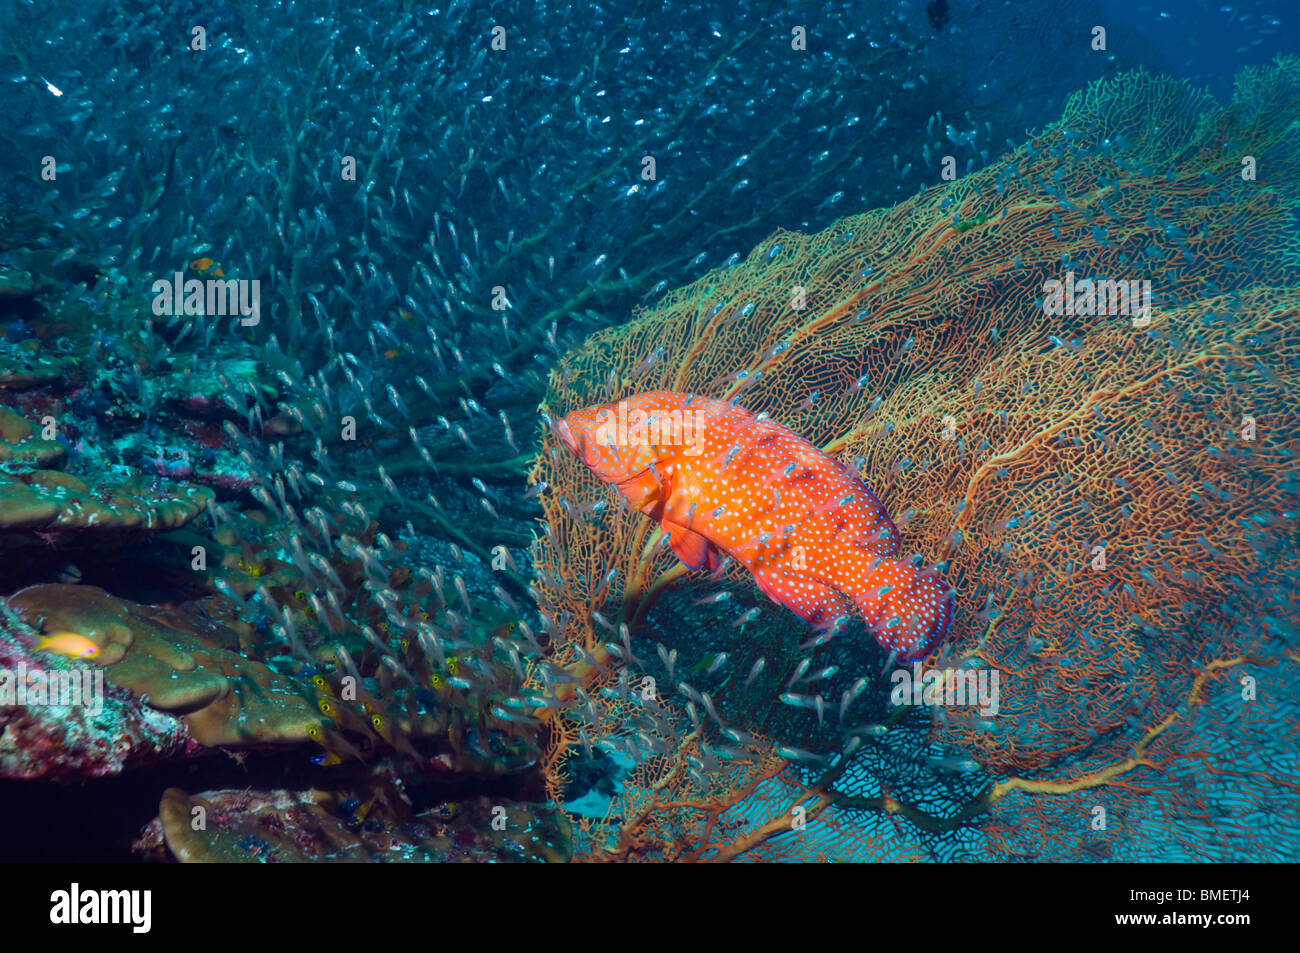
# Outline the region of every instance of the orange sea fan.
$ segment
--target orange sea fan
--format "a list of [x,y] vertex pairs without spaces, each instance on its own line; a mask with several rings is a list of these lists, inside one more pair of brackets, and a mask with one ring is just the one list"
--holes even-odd
[[[549,437],[533,474],[555,489],[544,498],[550,533],[536,544],[539,595],[556,624],[553,661],[570,667],[596,712],[581,731],[563,710],[553,716],[547,771],[556,798],[578,746],[619,739],[634,767],[605,820],[586,824],[592,844],[641,844],[627,854],[683,859],[790,853],[785,817],[800,802],[826,819],[887,814],[904,843],[943,827],[965,827],[1007,795],[1117,787],[1145,768],[1145,745],[1170,743],[1197,693],[1210,692],[1239,659],[1294,665],[1296,545],[1300,408],[1300,265],[1291,219],[1297,203],[1297,115],[1300,110],[1300,59],[1243,73],[1233,102],[1222,107],[1181,83],[1140,73],[1097,84],[1070,100],[1062,120],[989,168],[882,210],[844,219],[815,236],[779,231],[741,262],[674,292],[624,326],[596,334],[566,358],[552,378],[551,414],[656,388],[728,397],[799,432],[860,472],[902,526],[904,549],[940,563],[958,598],[958,619],[944,656],[1000,673],[1000,713],[989,724],[961,718],[899,716],[893,725],[916,736],[907,757],[923,757],[927,745],[972,756],[982,770],[964,785],[907,770],[897,782],[881,775],[903,754],[871,739],[833,757],[818,722],[817,771],[774,766],[762,741],[753,760],[720,764],[654,734],[674,719],[689,734],[682,694],[638,730],[634,687],[655,670],[653,640],[698,623],[675,602],[660,612],[654,605],[690,582],[647,519],[633,512],[582,512],[605,490]],[[1133,281],[1153,295],[1150,312],[1102,313],[1046,314],[1051,281]],[[720,719],[704,718],[693,746],[728,722],[750,738],[796,745],[769,683],[761,705],[730,682]],[[798,620],[774,618],[752,638],[798,645]],[[652,660],[637,670],[608,649],[622,620],[630,653]],[[1243,177],[1243,156],[1262,162],[1259,180]],[[782,775],[790,787],[778,798],[765,795]],[[762,804],[766,820],[748,816],[745,805]]]

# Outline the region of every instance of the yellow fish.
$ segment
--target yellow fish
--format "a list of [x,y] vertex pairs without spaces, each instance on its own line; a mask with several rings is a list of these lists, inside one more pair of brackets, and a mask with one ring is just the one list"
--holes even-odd
[[35,651],[46,651],[76,658],[95,658],[100,655],[101,649],[99,645],[85,636],[77,633],[69,632],[59,632],[51,635],[42,636],[35,647]]
[[424,761],[423,757],[413,746],[408,735],[394,720],[386,717],[371,706],[367,705],[371,723],[376,732],[390,745],[399,751],[412,757],[419,761]]
[[[190,268],[201,273],[206,272],[216,264],[215,260],[210,257],[205,256],[190,262]],[[224,272],[218,264],[212,272],[213,276],[218,277],[224,277]]]
[[326,726],[311,724],[306,727],[306,733],[310,739],[318,744],[326,750],[326,755],[318,756],[317,764],[328,765],[333,765],[341,763],[349,758],[364,762],[362,755],[342,734]]

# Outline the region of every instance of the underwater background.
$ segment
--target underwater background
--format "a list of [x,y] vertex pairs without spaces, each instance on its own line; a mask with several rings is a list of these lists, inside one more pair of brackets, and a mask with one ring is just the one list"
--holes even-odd
[[[0,859],[81,861],[1300,860],[1297,600],[1300,424],[1300,31],[1284,3],[917,2],[122,2],[9,0],[0,7],[0,806]],[[950,588],[956,613],[943,644],[914,666],[880,648],[858,620],[828,639],[758,590],[742,561],[689,571],[666,534],[571,454],[558,421],[575,411],[660,390],[728,399],[805,437],[870,487],[898,528],[898,554],[932,567]],[[1149,313],[1104,313],[1094,296],[1051,314],[1052,286],[1068,279],[1149,288]],[[997,696],[943,703],[920,688],[965,672]]]

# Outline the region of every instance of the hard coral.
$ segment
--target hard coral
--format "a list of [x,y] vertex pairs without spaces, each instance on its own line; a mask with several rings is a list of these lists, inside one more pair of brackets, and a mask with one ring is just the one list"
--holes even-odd
[[0,300],[8,299],[13,300],[29,298],[37,292],[37,283],[29,272],[16,266],[0,261]]
[[[314,650],[318,658],[302,676],[283,673],[251,657],[255,640],[243,625],[220,620],[191,605],[177,609],[135,603],[86,585],[45,584],[24,588],[6,601],[35,637],[37,633],[72,632],[92,640],[100,649],[93,663],[102,667],[108,685],[131,694],[140,704],[178,718],[197,747],[322,745],[332,757],[327,764],[400,754],[419,770],[495,775],[521,771],[534,761],[535,753],[520,734],[486,730],[458,690],[445,686],[439,692],[389,684],[384,688],[367,678],[347,685],[341,643],[327,643]],[[421,753],[414,744],[437,741],[431,753]],[[303,668],[300,660],[282,660],[292,670]]]
[[109,684],[126,689],[151,708],[179,717],[195,741],[205,747],[307,742],[307,728],[320,722],[320,716],[302,683],[237,653],[238,635],[221,624],[168,609],[134,603],[90,586],[52,584],[29,587],[8,598],[9,605],[35,630],[77,632],[100,646],[99,663]]
[[13,344],[5,341],[0,336],[0,389],[20,390],[50,384],[60,379],[64,373],[61,361],[41,355],[38,341],[30,339]]
[[40,533],[47,539],[98,535],[117,536],[154,534],[178,528],[193,519],[215,497],[211,489],[116,474],[110,470],[77,475],[56,469],[67,461],[68,449],[61,441],[39,438],[33,426],[8,407],[0,407],[0,532]]
[[83,691],[87,688],[86,676],[90,675],[89,694],[82,694],[79,704],[32,703],[0,706],[0,777],[33,780],[74,781],[113,775],[128,769],[167,760],[184,753],[188,736],[184,725],[170,714],[150,708],[129,692],[106,684],[101,698],[95,698],[94,664],[32,651],[36,633],[0,601],[0,666],[12,679],[33,673],[75,678]]
[[147,827],[136,849],[157,853],[160,839],[176,859],[186,863],[401,862],[530,862],[567,860],[570,848],[567,822],[552,806],[475,798],[409,818],[392,817],[389,810],[358,811],[364,819],[340,809],[340,798],[318,791],[222,791],[190,796],[177,787],[163,793],[158,818]]

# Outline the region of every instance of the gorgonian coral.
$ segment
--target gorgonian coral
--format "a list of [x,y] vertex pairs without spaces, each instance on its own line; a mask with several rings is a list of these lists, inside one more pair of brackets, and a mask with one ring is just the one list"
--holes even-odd
[[[1300,419],[1300,297],[1294,229],[1300,61],[1243,72],[1226,107],[1174,80],[1137,73],[1095,85],[1070,100],[1061,120],[985,170],[810,235],[779,231],[736,266],[713,272],[570,353],[551,379],[551,414],[659,388],[729,398],[774,418],[858,469],[903,529],[904,550],[938,562],[958,594],[957,621],[947,649],[929,668],[963,664],[1000,675],[999,714],[891,709],[872,648],[845,638],[812,653],[798,649],[808,630],[769,607],[748,625],[695,602],[704,593],[641,514],[617,510],[586,470],[549,437],[533,475],[546,484],[547,533],[537,543],[538,589],[553,625],[553,659],[576,678],[549,712],[551,792],[563,798],[575,762],[598,744],[632,765],[606,815],[579,821],[597,857],[819,856],[829,845],[880,841],[868,854],[1025,853],[1005,834],[1017,817],[1087,791],[1085,814],[1171,782],[1161,769],[1196,740],[1197,712],[1247,665],[1294,667],[1298,423]],[[1166,820],[1223,845],[1250,826],[1243,816],[1209,827],[1191,814]],[[1274,767],[1237,785],[1295,785],[1294,769]],[[721,582],[743,603],[753,589],[733,568]],[[857,829],[860,838],[828,838],[815,829],[828,822]],[[777,696],[824,697],[816,717]],[[1056,281],[1074,288],[1069,307],[1051,314]],[[1114,841],[1115,831],[1083,820],[1081,838]],[[1113,292],[1121,280],[1135,295],[1124,303]]]

